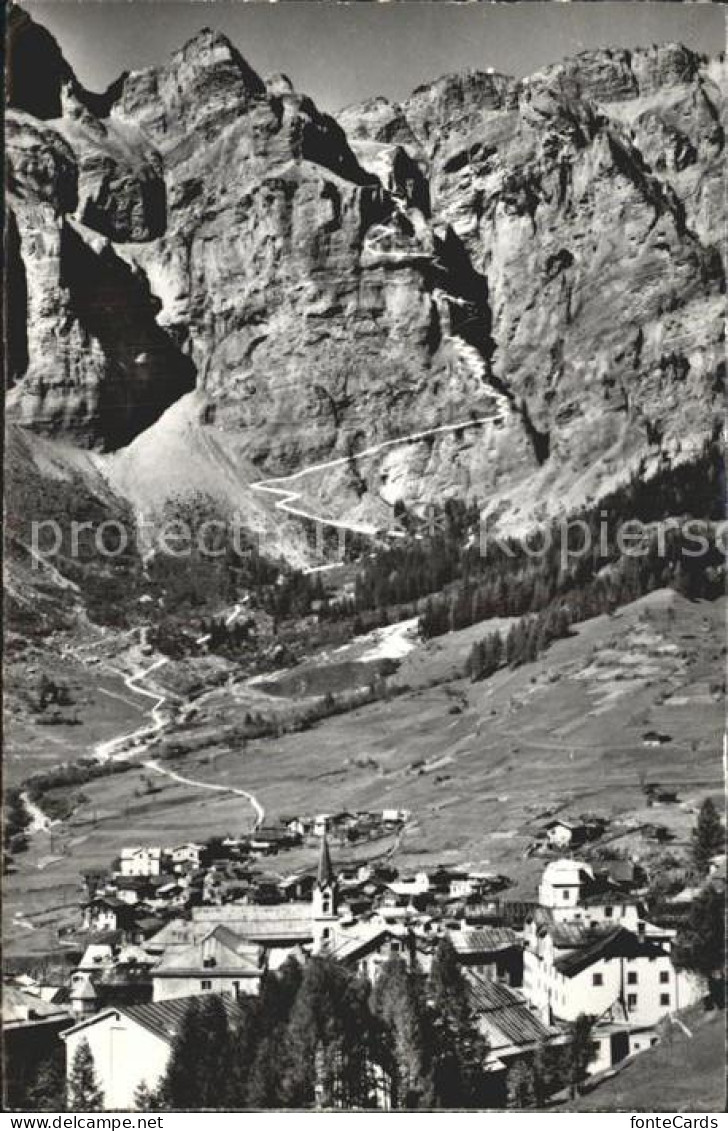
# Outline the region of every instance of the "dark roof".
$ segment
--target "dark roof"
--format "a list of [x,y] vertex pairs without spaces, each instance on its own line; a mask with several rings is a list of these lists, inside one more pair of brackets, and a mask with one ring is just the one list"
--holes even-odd
[[466,976],[471,1005],[478,1018],[481,1028],[485,1030],[492,1052],[510,1045],[523,1046],[539,1042],[555,1035],[555,1030],[546,1025],[530,1009],[521,995],[506,985],[485,978],[467,971]]
[[121,910],[130,909],[130,905],[115,896],[105,895],[96,895],[81,906],[85,907],[98,906],[105,906],[117,911]]
[[[126,1015],[160,1036],[171,1040],[183,1020],[192,1001],[200,1001],[200,996],[192,996],[126,1007],[122,1010]],[[237,1002],[226,996],[220,995],[228,1020],[233,1023],[241,1020],[241,1010]]]
[[[157,1036],[171,1043],[183,1020],[191,1003],[213,995],[193,995],[173,999],[130,1006],[117,1005],[80,1022],[70,1030],[63,1034],[64,1039],[72,1032],[96,1022],[114,1013],[120,1013],[146,1028]],[[243,1012],[239,1003],[228,997],[219,994],[229,1021],[234,1024],[240,1020]]]
[[522,945],[519,937],[513,929],[505,927],[488,927],[474,930],[452,931],[449,936],[454,948],[458,954],[467,954],[485,952],[494,952]]
[[617,904],[630,905],[639,902],[634,896],[616,887],[609,887],[587,893],[581,896],[580,902],[584,906],[598,906],[612,904]]
[[585,943],[579,949],[556,960],[556,967],[565,977],[572,978],[597,961],[614,957],[634,958],[640,956],[657,957],[666,953],[660,945],[647,939],[642,938],[625,928],[617,927],[606,933],[602,932],[585,938]]

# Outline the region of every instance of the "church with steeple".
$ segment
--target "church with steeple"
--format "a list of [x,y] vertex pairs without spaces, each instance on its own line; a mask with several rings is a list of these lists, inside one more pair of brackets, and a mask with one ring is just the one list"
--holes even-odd
[[313,953],[318,954],[330,949],[333,943],[336,926],[339,920],[338,899],[338,886],[331,860],[327,838],[322,835],[316,881],[313,891],[312,899]]

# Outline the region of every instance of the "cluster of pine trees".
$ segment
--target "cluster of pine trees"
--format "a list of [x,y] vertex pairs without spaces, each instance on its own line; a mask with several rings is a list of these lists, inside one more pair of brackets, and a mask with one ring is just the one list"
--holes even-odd
[[[135,1105],[141,1111],[169,1110],[290,1108],[368,1109],[383,1107],[398,1110],[489,1107],[498,1101],[485,1065],[489,1046],[478,1029],[466,983],[450,941],[441,941],[427,978],[396,955],[386,964],[373,988],[364,978],[326,957],[313,958],[302,968],[293,958],[263,980],[260,996],[241,999],[234,1007],[215,994],[193,998],[176,1034],[165,1076],[153,1090],[143,1082],[136,1092]],[[590,1023],[580,1018],[581,1027],[558,1050],[542,1049],[533,1063],[516,1073],[514,1100],[550,1093],[583,1078],[591,1056]],[[64,1102],[75,1112],[102,1109],[104,1100],[88,1043],[80,1043],[65,1087],[54,1070],[41,1077],[33,1093],[37,1110],[61,1110]]]
[[[564,548],[561,524],[554,522],[543,531],[543,550],[529,553],[517,539],[490,540],[482,546],[478,507],[451,500],[422,521],[408,515],[401,503],[395,509],[401,528],[412,535],[359,560],[354,596],[331,609],[331,616],[346,617],[394,607],[409,607],[425,597],[441,594],[424,614],[425,623],[435,617],[431,636],[497,616],[517,616],[542,609],[557,596],[594,588],[584,599],[599,611],[606,600],[620,604],[661,585],[677,583],[693,597],[715,597],[722,584],[722,554],[715,545],[705,554],[692,558],[696,544],[685,537],[677,526],[666,531],[664,558],[655,543],[645,556],[621,563],[618,536],[624,523],[636,519],[645,524],[662,522],[674,516],[691,516],[712,524],[722,520],[722,454],[718,444],[707,444],[696,460],[663,470],[647,482],[639,474],[597,504],[571,515]],[[606,580],[601,576],[606,568],[618,566]],[[566,550],[569,556],[566,570],[561,561]],[[580,552],[585,541],[591,549],[585,555]]]
[[303,967],[291,959],[277,973],[266,976],[259,997],[240,1002],[240,1017],[231,1023],[220,998],[208,997],[194,1000],[174,1043],[167,1073],[155,1095],[141,1094],[139,1106],[173,1108],[374,1108],[385,1099],[393,1108],[480,1107],[486,1100],[485,1043],[477,1029],[466,986],[450,942],[439,947],[429,978],[410,972],[400,958],[390,960],[373,990],[367,981],[329,958],[314,958]]
[[563,638],[569,635],[572,622],[571,612],[568,606],[559,603],[536,615],[523,617],[511,626],[504,640],[499,632],[495,631],[473,645],[466,663],[466,670],[472,681],[488,678],[504,663],[513,668],[534,661],[554,640]]

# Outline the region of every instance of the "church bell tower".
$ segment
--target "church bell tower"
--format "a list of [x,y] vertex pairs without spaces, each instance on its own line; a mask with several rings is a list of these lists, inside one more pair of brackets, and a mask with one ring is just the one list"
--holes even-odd
[[319,953],[326,951],[333,940],[335,926],[338,921],[338,889],[332,865],[326,835],[321,838],[321,844],[316,883],[312,895],[313,943],[313,953]]

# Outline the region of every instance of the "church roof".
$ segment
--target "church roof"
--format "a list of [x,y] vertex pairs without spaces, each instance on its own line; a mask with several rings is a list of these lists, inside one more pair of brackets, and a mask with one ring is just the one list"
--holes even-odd
[[334,874],[332,865],[326,835],[321,837],[321,845],[318,865],[317,880],[319,887],[330,886],[334,883]]
[[206,935],[216,924],[223,924],[242,939],[259,943],[309,941],[313,936],[312,908],[310,903],[291,903],[271,905],[243,904],[229,904],[217,906],[203,906],[194,908],[192,926],[195,930],[204,923]]

